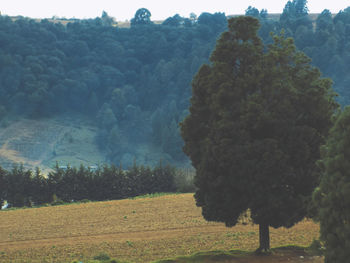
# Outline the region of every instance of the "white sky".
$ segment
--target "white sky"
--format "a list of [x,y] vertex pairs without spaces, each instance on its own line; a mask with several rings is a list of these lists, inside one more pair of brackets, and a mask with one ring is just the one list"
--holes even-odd
[[[0,0],[0,11],[2,15],[16,16],[19,15],[26,17],[37,18],[50,18],[54,16],[62,18],[91,18],[100,17],[103,10],[107,12],[109,16],[115,17],[117,21],[121,21],[130,20],[134,15],[137,9],[144,7],[152,13],[151,20],[163,20],[170,16],[177,14],[186,17],[192,12],[199,16],[203,12],[207,12],[211,13],[218,12],[223,12],[227,15],[234,14],[244,14],[246,9],[250,5],[259,9],[265,8],[270,13],[281,13],[285,5],[288,0],[200,0],[119,0]],[[309,0],[307,5],[310,13],[319,13],[328,8],[332,13],[337,13],[350,5],[350,0]]]

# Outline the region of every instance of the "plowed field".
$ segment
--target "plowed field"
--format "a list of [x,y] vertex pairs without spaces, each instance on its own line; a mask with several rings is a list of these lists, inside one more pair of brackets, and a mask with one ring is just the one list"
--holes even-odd
[[[62,206],[36,208],[7,211],[0,211],[0,262],[69,262],[75,259],[81,260],[88,259],[103,252],[114,258],[134,262],[148,262],[159,259],[192,254],[199,251],[240,249],[241,250],[255,250],[258,246],[258,226],[249,224],[245,225],[240,224],[232,228],[226,228],[223,224],[206,222],[201,215],[201,209],[196,207],[192,194],[182,194],[148,198],[66,205]],[[319,226],[311,221],[304,221],[289,229],[282,228],[276,229],[271,229],[271,247],[289,245],[308,246],[314,239],[318,238]],[[321,259],[309,259],[303,258],[302,261],[287,261],[290,262],[322,262]],[[272,262],[285,262],[283,261],[268,261]]]

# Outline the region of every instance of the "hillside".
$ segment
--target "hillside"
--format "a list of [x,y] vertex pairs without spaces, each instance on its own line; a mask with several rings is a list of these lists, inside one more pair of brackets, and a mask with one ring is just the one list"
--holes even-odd
[[[221,33],[227,29],[227,17],[222,13],[203,13],[191,19],[175,15],[161,22],[148,20],[130,27],[124,22],[117,26],[109,15],[85,20],[12,18],[0,15],[0,128],[0,147],[1,164],[8,169],[15,162],[21,162],[27,167],[39,166],[50,167],[58,161],[64,165],[94,164],[104,162],[129,166],[135,159],[139,164],[154,165],[160,160],[181,167],[189,165],[189,161],[182,150],[183,142],[179,130],[179,124],[188,114],[192,92],[191,82],[203,63],[209,63],[209,58]],[[305,52],[312,60],[312,64],[320,68],[323,76],[332,77],[334,90],[339,94],[338,100],[343,106],[350,103],[349,87],[350,78],[347,70],[350,66],[349,36],[350,8],[344,10],[335,15],[325,11],[320,14],[299,13],[291,7],[284,9],[283,14],[271,14],[251,8],[249,14],[259,19],[261,26],[259,34],[265,44],[271,43],[270,32],[280,33],[283,27],[288,37],[292,36],[298,49]],[[74,116],[68,120],[59,116]]]
[[60,165],[65,165],[78,166],[81,164],[87,166],[106,163],[106,154],[99,149],[96,143],[96,138],[97,129],[92,120],[90,120],[83,116],[75,115],[77,116],[64,117],[64,116],[46,119],[20,119],[13,121],[6,126],[0,128],[0,166],[6,169],[11,169],[14,164],[22,164],[26,168],[34,169],[36,167],[40,167],[42,171],[46,172],[55,166],[56,162]]
[[[45,175],[54,168],[57,162],[59,166],[67,166],[78,167],[83,164],[86,167],[106,164],[110,164],[107,150],[100,147],[98,143],[99,129],[95,119],[79,114],[73,114],[69,115],[61,115],[56,117],[35,119],[22,118],[11,121],[4,126],[0,127],[0,166],[7,170],[11,170],[14,165],[22,164],[24,168],[33,170],[38,166]],[[141,143],[134,146],[133,150],[123,154],[117,165],[121,164],[126,168],[132,165],[135,160],[137,164],[157,165],[161,159],[167,163],[171,158],[161,153],[151,144]]]
[[[2,223],[0,227],[0,262],[18,262],[22,260],[34,262],[71,262],[75,260],[85,261],[101,253],[105,253],[117,259],[143,263],[161,259],[170,258],[183,255],[190,255],[200,251],[229,250],[237,249],[251,251],[258,247],[258,226],[243,222],[232,228],[226,228],[224,224],[206,222],[201,215],[201,209],[195,206],[193,194],[181,194],[179,195],[169,195],[151,198],[141,198],[115,201],[74,204],[62,206],[0,211]],[[314,239],[318,238],[319,226],[311,221],[304,221],[289,229],[283,228],[275,229],[271,228],[271,247],[291,245],[308,246]],[[321,263],[321,258],[309,256],[302,251],[298,253],[281,252],[270,257],[264,257],[269,263],[280,262],[308,262]],[[227,260],[223,262],[263,262],[261,261],[231,261]]]

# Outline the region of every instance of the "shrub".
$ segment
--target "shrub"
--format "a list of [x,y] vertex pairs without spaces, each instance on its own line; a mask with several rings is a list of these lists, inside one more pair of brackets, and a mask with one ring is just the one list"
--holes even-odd
[[107,254],[103,252],[101,253],[93,258],[93,259],[97,260],[104,261],[110,260],[110,256]]
[[196,191],[196,188],[194,184],[194,179],[195,173],[194,169],[177,169],[175,173],[174,178],[176,189],[177,192],[186,193],[191,193]]
[[62,205],[66,203],[64,201],[60,199],[57,199],[50,204],[53,206]]

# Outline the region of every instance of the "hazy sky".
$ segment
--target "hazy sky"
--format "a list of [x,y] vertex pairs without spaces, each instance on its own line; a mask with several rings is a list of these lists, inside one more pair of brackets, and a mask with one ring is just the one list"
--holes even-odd
[[[203,12],[223,12],[227,15],[232,14],[243,14],[249,5],[259,9],[266,8],[269,13],[281,13],[287,0],[205,0],[145,0],[51,0],[0,0],[0,14],[12,16],[20,15],[25,17],[40,18],[50,18],[53,16],[69,18],[93,18],[101,16],[103,10],[118,21],[130,20],[134,15],[137,9],[144,7],[152,13],[151,20],[162,20],[170,16],[177,14],[188,18],[191,12],[199,15]],[[350,0],[333,0],[329,1],[323,0],[308,0],[309,13],[319,13],[325,9],[329,9],[333,13],[337,13],[350,5]]]

